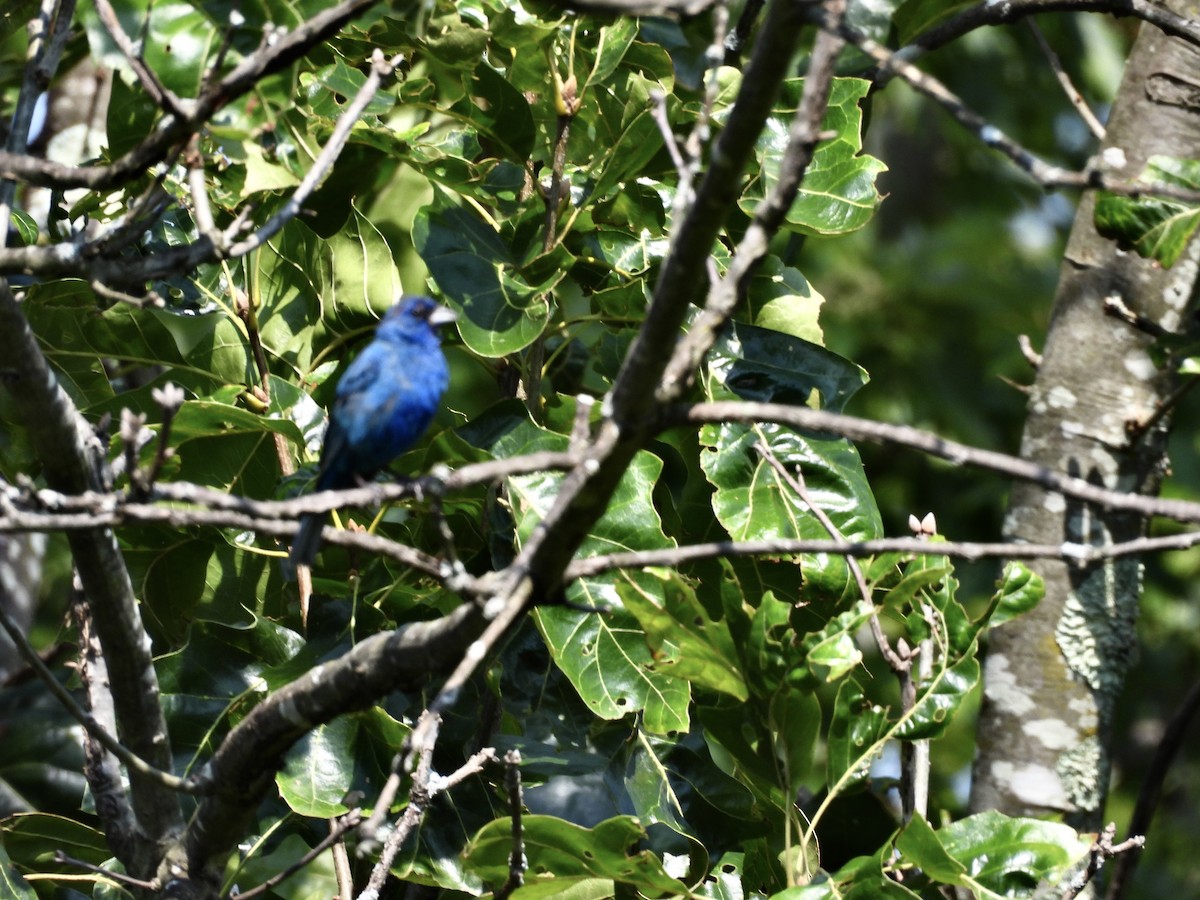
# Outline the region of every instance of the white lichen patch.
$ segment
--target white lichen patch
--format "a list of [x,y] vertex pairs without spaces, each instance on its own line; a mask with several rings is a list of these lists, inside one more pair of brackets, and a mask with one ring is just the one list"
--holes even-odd
[[1046,394],[1046,400],[1050,407],[1057,409],[1067,409],[1074,408],[1077,403],[1077,399],[1074,393],[1068,389],[1060,385],[1056,385]]
[[1068,710],[1075,714],[1077,728],[1082,733],[1092,733],[1098,728],[1099,722],[1095,703],[1087,696],[1073,697],[1068,704]]
[[1141,381],[1149,381],[1156,376],[1156,367],[1146,352],[1142,350],[1132,350],[1125,354],[1122,362],[1126,371]]
[[1062,494],[1053,493],[1044,495],[1042,505],[1049,512],[1057,515],[1063,513],[1066,509],[1066,499]]
[[1073,746],[1081,739],[1080,731],[1061,719],[1049,718],[1028,721],[1022,725],[1022,731],[1036,740],[1044,746],[1052,750],[1063,750]]
[[1056,773],[1047,767],[1033,764],[1017,766],[1010,762],[997,762],[992,765],[992,775],[998,782],[1007,784],[1012,794],[1023,803],[1038,809],[1054,809],[1070,811],[1073,807],[1062,782]]
[[1033,710],[1036,704],[1027,691],[1019,685],[1014,672],[1010,671],[1008,658],[1002,654],[992,653],[987,658],[985,665],[985,693],[988,699],[1006,714],[1021,716]]
[[1110,146],[1102,151],[1101,155],[1104,165],[1112,169],[1123,169],[1127,164],[1127,157],[1124,150],[1118,146]]

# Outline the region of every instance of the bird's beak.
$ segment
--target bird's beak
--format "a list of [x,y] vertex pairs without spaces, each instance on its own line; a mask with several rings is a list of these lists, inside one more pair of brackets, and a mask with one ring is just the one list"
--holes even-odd
[[457,316],[455,312],[445,306],[437,305],[429,316],[428,321],[432,326],[436,327],[453,323],[457,320]]

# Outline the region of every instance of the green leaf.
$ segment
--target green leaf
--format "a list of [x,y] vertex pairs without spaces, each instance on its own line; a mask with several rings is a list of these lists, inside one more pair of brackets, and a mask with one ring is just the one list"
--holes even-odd
[[940,583],[954,571],[950,565],[941,566],[929,565],[914,565],[910,562],[905,568],[899,581],[887,591],[880,604],[901,611],[908,607],[918,606],[920,596]]
[[745,642],[746,671],[753,691],[758,697],[771,697],[795,665],[790,646],[791,640],[789,619],[792,609],[791,605],[777,598],[773,591],[768,590],[761,596],[758,607],[751,616],[749,633]]
[[18,209],[12,209],[10,217],[11,225],[15,230],[22,246],[31,246],[37,243],[39,232],[37,222],[27,213]]
[[469,95],[459,106],[482,136],[486,136],[492,145],[498,145],[507,159],[522,166],[528,160],[533,150],[535,137],[534,124],[529,102],[521,92],[487,63],[481,63],[475,70],[468,85]]
[[676,574],[668,570],[654,570],[647,573],[654,589],[648,592],[642,589],[645,580],[623,582],[617,585],[617,592],[625,609],[636,617],[655,656],[664,655],[657,665],[658,671],[702,687],[730,695],[743,702],[749,695],[740,668],[740,660],[725,622],[712,620],[697,599],[694,589]]
[[35,894],[33,889],[12,863],[2,843],[0,843],[0,894],[12,900],[34,900]]
[[740,399],[810,406],[815,392],[821,409],[842,413],[847,402],[868,380],[864,370],[842,357],[818,345],[786,333],[735,321],[716,343],[709,357],[709,390],[714,399]]
[[28,871],[78,874],[78,869],[70,863],[57,863],[55,859],[58,852],[98,867],[110,858],[111,854],[102,832],[62,816],[39,813],[19,813],[0,820],[0,835],[3,839],[2,844],[14,864]]
[[[249,358],[247,346],[233,320],[222,313],[186,317],[161,309],[140,309],[121,303],[100,312],[93,294],[84,281],[66,280],[35,286],[24,309],[29,322],[66,389],[89,413],[118,412],[121,405],[150,413],[153,421],[162,414],[152,403],[137,407],[126,392],[119,403],[109,405],[114,390],[101,360],[105,358],[138,367],[168,366],[173,381],[203,394],[229,383],[244,384]],[[150,400],[148,391],[140,396]]]
[[798,652],[794,652],[795,662],[789,674],[789,682],[798,685],[808,682],[809,686],[821,683],[831,683],[842,678],[862,662],[862,655],[854,636],[870,618],[871,611],[862,601],[856,601],[849,609],[829,618],[821,629],[807,634],[799,642]]
[[637,733],[637,742],[631,749],[628,767],[626,771],[625,784],[638,821],[646,825],[663,824],[682,835],[689,834],[680,800],[671,784],[669,772],[645,732],[639,729]]
[[995,811],[986,811],[950,824],[938,830],[937,834],[947,854],[964,865],[969,872],[971,885],[1003,897],[1029,896],[1040,882],[1061,875],[1085,856],[1092,842],[1067,825],[1025,818],[1011,818]]
[[878,855],[855,857],[832,875],[806,886],[790,888],[772,895],[772,900],[917,900],[920,896],[897,882],[884,873],[880,859]]
[[[701,432],[701,467],[716,490],[712,502],[717,518],[733,540],[794,539],[832,540],[831,534],[796,492],[764,458],[756,446],[763,443],[786,468],[802,474],[807,495],[828,516],[842,538],[849,542],[872,539],[881,533],[882,524],[855,447],[846,441],[809,438],[787,428],[768,423],[759,425],[724,424],[704,427]],[[801,556],[801,565],[807,584],[829,594],[841,596],[850,576],[844,558],[836,554],[824,553]]]
[[[766,716],[731,714],[731,710],[715,707],[697,706],[696,715],[704,729],[704,738],[713,762],[720,770],[750,791],[769,810],[783,812],[789,809],[794,797],[781,770],[781,760],[776,754],[775,736],[768,730]],[[804,736],[799,735],[794,752],[802,755]]]
[[1043,598],[1045,594],[1044,579],[1020,561],[1009,561],[1005,566],[987,612],[981,619],[981,624],[985,623],[990,626],[1000,625],[1034,608]]
[[410,731],[379,708],[360,713],[339,717],[312,730],[287,753],[284,766],[275,776],[281,797],[293,811],[301,815],[325,819],[347,812],[346,794],[359,789],[370,796],[371,789],[385,780],[389,771],[387,755],[379,748],[400,747]]
[[352,716],[341,716],[310,731],[287,752],[283,768],[275,775],[281,798],[293,812],[306,816],[325,819],[344,814],[348,809],[343,801],[350,787],[354,773],[356,724]]
[[[647,837],[639,822],[631,817],[611,818],[587,829],[550,816],[530,815],[522,818],[522,837],[528,862],[526,885],[556,879],[559,892],[570,886],[563,879],[577,884],[600,878],[628,885],[645,897],[687,894],[686,886],[665,872],[658,857],[646,850],[632,850]],[[490,823],[475,836],[466,852],[467,865],[487,881],[495,885],[503,884],[509,875],[509,854],[512,850],[512,821],[503,817]]]
[[[355,97],[367,80],[367,76],[358,70],[350,67],[340,58],[331,65],[301,74],[299,81],[307,102],[307,107],[312,115],[333,119],[338,118],[344,111],[345,106]],[[379,116],[388,114],[395,105],[395,97],[381,90],[371,98],[364,111],[365,116]]]
[[632,17],[617,18],[612,24],[599,28],[600,36],[596,46],[594,63],[586,81],[580,85],[580,90],[585,93],[589,85],[603,83],[610,78],[626,55],[638,34],[640,24]]
[[[541,605],[533,616],[556,662],[595,714],[611,720],[642,711],[644,728],[655,734],[687,730],[690,690],[688,682],[659,670],[678,654],[665,644],[658,659],[652,653],[637,619],[621,605],[621,589],[656,598],[655,605],[665,609],[662,581],[642,571],[624,571],[579,579],[566,592],[570,601],[607,610],[597,613]],[[652,497],[662,469],[662,460],[643,450],[638,453],[622,477],[605,512],[578,550],[580,559],[607,553],[665,548],[675,545],[665,534]],[[523,411],[511,417],[500,407],[478,418],[465,436],[501,459],[532,452],[567,450],[568,438],[531,424]],[[564,476],[556,471],[508,478],[508,497],[519,543],[524,541],[539,526],[555,500]]]
[[400,277],[391,248],[381,231],[356,207],[350,206],[347,219],[334,234],[322,236],[300,220],[293,220],[253,258],[258,268],[244,276],[258,287],[257,304],[260,335],[268,356],[308,375],[323,356],[351,338],[365,339],[383,314],[403,291]]
[[84,801],[88,786],[83,774],[84,760],[78,724],[36,678],[22,683],[10,681],[0,693],[0,722],[4,722],[3,739],[0,743],[0,792],[6,799],[6,809],[11,810],[20,803],[34,809],[61,810],[76,808]]
[[[786,227],[803,234],[820,235],[845,234],[863,227],[870,219],[882,199],[875,186],[876,177],[887,168],[880,160],[862,153],[862,112],[858,105],[870,88],[870,81],[835,77],[822,129],[836,136],[819,144],[806,171],[798,194],[785,219]],[[756,146],[760,166],[759,175],[750,181],[738,205],[750,216],[778,182],[789,139],[789,130],[803,91],[803,79],[791,79],[784,82],[781,95]]]
[[505,356],[526,347],[540,336],[550,316],[550,290],[564,273],[556,270],[542,283],[534,285],[525,281],[513,255],[498,233],[466,209],[455,205],[443,191],[436,191],[434,202],[420,211],[413,227],[413,241],[446,300],[459,315],[458,328],[463,340],[472,351],[487,357]]
[[952,719],[978,683],[980,671],[979,661],[973,656],[968,656],[948,668],[943,665],[927,683],[919,685],[916,703],[895,732],[897,738],[914,740],[935,738],[941,736]]
[[823,345],[824,337],[818,319],[825,298],[815,290],[798,269],[785,266],[777,257],[767,256],[755,271],[749,289],[749,307],[753,315],[753,324],[760,328],[789,335],[819,346]]
[[[1101,192],[1096,201],[1094,214],[1097,231],[1104,236],[1115,239],[1121,247],[1132,247],[1143,257],[1156,260],[1168,269],[1180,259],[1200,221],[1200,205],[1167,198],[1149,196],[1151,188],[1143,196],[1136,198]],[[1159,184],[1194,191],[1200,189],[1200,160],[1182,159],[1164,156],[1152,156],[1138,179],[1138,183],[1150,185]]]
[[885,709],[867,700],[860,686],[852,679],[847,679],[839,688],[829,729],[827,756],[827,784],[831,793],[843,793],[865,782],[871,762],[882,749],[884,736],[889,726]]
[[[808,495],[826,513],[846,541],[866,540],[879,535],[883,527],[855,447],[843,439],[802,435],[783,426],[768,423],[757,425],[725,424],[701,428],[701,467],[716,489],[712,501],[718,519],[734,540],[787,538],[831,539],[830,534],[795,491],[766,460],[757,445],[764,445],[788,470],[802,474]],[[712,399],[736,398],[807,405],[817,396],[823,408],[839,411],[865,380],[862,369],[817,345],[783,333],[735,322],[710,353],[708,391]],[[851,576],[843,558],[832,554],[812,554],[800,559],[806,582],[827,593],[840,595]]]
[[908,44],[918,35],[951,18],[963,10],[973,5],[973,0],[905,0],[897,8],[892,18],[896,31],[896,39],[901,46]]
[[910,862],[935,881],[947,884],[960,885],[967,870],[963,863],[951,856],[942,844],[937,834],[919,812],[914,812],[910,820],[901,831],[896,841],[896,849]]
[[237,874],[237,882],[244,885],[254,885],[263,884],[279,873],[297,867],[286,883],[286,892],[277,895],[298,900],[314,900],[336,896],[339,889],[333,854],[323,853],[303,863],[303,857],[313,849],[297,834],[287,834],[282,840],[268,844],[269,852],[257,853],[242,861]]
[[770,706],[770,730],[775,738],[777,757],[782,761],[785,783],[790,790],[796,791],[804,784],[810,775],[814,754],[822,723],[820,704],[815,694],[785,686],[772,699]]

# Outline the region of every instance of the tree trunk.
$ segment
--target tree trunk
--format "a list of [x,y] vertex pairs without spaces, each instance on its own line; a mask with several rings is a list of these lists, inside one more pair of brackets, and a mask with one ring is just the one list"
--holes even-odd
[[[1033,567],[1046,581],[1047,596],[1037,610],[996,630],[990,637],[971,799],[972,810],[997,809],[1010,814],[1062,813],[1076,827],[1091,831],[1100,828],[1109,779],[1113,710],[1136,646],[1135,624],[1142,569],[1135,557],[1087,566],[1041,561]],[[1176,381],[1172,363],[1155,356],[1156,332],[1177,333],[1186,327],[1197,271],[1197,244],[1169,271],[1096,234],[1093,218],[1094,196],[1089,191],[1080,204],[1063,263],[1043,359],[1032,388],[1021,451],[1023,457],[1110,488],[1143,493],[1157,492],[1165,462],[1166,417],[1159,414]],[[1123,180],[1134,180],[1151,154],[1192,157],[1200,143],[1200,92],[1183,88],[1200,84],[1200,53],[1146,25],[1134,45],[1101,148],[1105,168]],[[1014,485],[1004,531],[1007,539],[1019,542],[1074,542],[1100,546],[1142,535],[1147,524],[1135,515],[1097,510],[1029,485]]]

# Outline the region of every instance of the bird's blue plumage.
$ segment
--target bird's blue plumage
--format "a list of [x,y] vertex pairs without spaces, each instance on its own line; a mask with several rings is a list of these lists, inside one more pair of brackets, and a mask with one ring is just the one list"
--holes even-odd
[[[425,296],[406,299],[389,310],[377,328],[374,339],[350,365],[339,382],[322,451],[317,491],[352,487],[372,477],[415,442],[427,428],[436,411],[448,383],[448,371],[436,328],[454,319],[453,314]],[[302,520],[290,557],[293,565],[311,565],[319,547],[324,515],[308,515]]]

